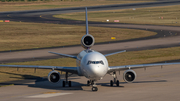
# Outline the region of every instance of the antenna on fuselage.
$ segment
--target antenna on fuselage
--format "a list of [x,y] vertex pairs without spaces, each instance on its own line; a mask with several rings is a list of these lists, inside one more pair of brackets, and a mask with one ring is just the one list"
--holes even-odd
[[86,22],[86,35],[90,34],[89,33],[88,28],[88,20],[87,11],[87,7],[85,7],[86,16],[85,14]]

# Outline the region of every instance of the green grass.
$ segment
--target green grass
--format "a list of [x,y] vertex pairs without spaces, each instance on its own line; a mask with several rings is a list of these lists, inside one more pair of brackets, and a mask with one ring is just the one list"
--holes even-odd
[[[175,60],[180,59],[180,47],[175,47],[171,48],[166,48],[149,50],[137,51],[121,53],[116,55],[114,55],[107,57],[109,64],[109,66],[128,65],[139,64],[150,63],[159,62],[163,61],[163,62],[171,60]],[[19,68],[19,71],[17,71],[17,68],[6,68],[2,67],[1,69],[0,67],[0,82],[15,80],[19,80],[31,78],[38,77],[42,77],[49,75],[47,74],[52,70],[48,69],[37,69],[36,73],[34,73],[34,69]],[[75,59],[67,58],[61,58],[57,59],[54,59],[38,61],[24,62],[16,63],[12,63],[10,64],[17,65],[33,65],[56,66],[76,66],[76,61]]]
[[[11,11],[28,10],[44,9],[61,8],[72,7],[76,7],[93,6],[102,5],[119,4],[129,3],[146,2],[150,2],[150,1],[140,0],[142,1],[136,0],[129,1],[117,0],[86,0],[72,1],[68,0],[70,1],[62,1],[55,0],[55,1],[51,2],[53,1],[47,1],[25,2],[0,2],[1,6],[0,7],[0,11]],[[156,0],[151,0],[151,1],[155,1]]]
[[[39,48],[50,47],[64,46],[69,45],[73,45],[80,44],[80,41],[83,35],[85,35],[85,26],[65,25],[53,24],[39,23],[35,23],[15,22],[10,22],[8,23],[4,22],[0,22],[0,48],[1,46],[0,51],[14,50],[25,49]],[[93,27],[89,27],[89,33],[93,35],[95,37],[96,43],[113,41],[131,39],[135,38],[151,36],[157,34],[154,32],[140,30],[126,29],[113,28]],[[111,37],[116,37],[116,40],[112,40]]]
[[[145,24],[162,25],[179,26],[180,26],[180,7],[179,5],[175,5],[175,6],[156,7],[146,8],[138,8],[135,10],[130,9],[122,10],[114,10],[104,11],[88,12],[88,17],[90,22],[91,21],[106,22],[106,21],[108,18],[110,22],[113,22],[115,20],[119,20],[120,23],[124,23],[141,24]],[[54,15],[54,17],[69,19],[82,20],[84,20],[84,13],[70,13],[68,14]],[[162,18],[163,16],[163,20]]]

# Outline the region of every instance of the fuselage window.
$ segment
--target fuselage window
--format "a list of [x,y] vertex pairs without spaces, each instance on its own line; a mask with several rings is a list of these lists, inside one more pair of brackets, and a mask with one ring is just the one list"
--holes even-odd
[[100,61],[88,61],[87,65],[92,64],[100,64],[104,65],[103,61],[102,60]]

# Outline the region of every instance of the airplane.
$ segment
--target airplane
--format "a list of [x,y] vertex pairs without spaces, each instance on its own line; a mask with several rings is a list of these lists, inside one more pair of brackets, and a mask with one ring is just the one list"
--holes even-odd
[[180,62],[172,63],[164,63],[144,64],[133,65],[115,66],[109,66],[108,64],[108,60],[105,58],[108,56],[120,53],[126,52],[126,50],[119,51],[114,53],[106,54],[104,55],[99,52],[96,51],[91,49],[95,42],[95,40],[93,36],[89,34],[88,27],[87,7],[85,8],[86,22],[86,34],[82,37],[81,42],[82,47],[86,48],[82,51],[76,56],[65,54],[52,52],[48,52],[54,54],[71,58],[76,59],[76,62],[77,66],[75,67],[54,66],[43,66],[23,65],[0,65],[2,67],[8,67],[25,68],[29,68],[48,69],[52,69],[52,70],[48,75],[48,80],[53,83],[56,83],[60,81],[61,80],[60,76],[61,76],[59,72],[55,70],[65,71],[65,81],[61,82],[63,87],[67,86],[71,87],[72,86],[71,81],[68,81],[68,77],[70,77],[69,73],[73,74],[77,74],[79,76],[84,76],[88,79],[87,81],[87,85],[90,86],[91,84],[92,88],[92,91],[98,91],[97,84],[96,86],[96,81],[103,79],[103,77],[107,74],[108,74],[112,75],[113,79],[114,80],[110,80],[110,86],[114,86],[112,85],[116,84],[116,86],[119,86],[119,81],[117,78],[116,72],[119,71],[125,70],[125,72],[123,74],[123,78],[125,82],[133,82],[136,78],[137,76],[135,71],[133,71],[133,69],[150,67],[152,66],[156,66],[171,65],[180,64]]

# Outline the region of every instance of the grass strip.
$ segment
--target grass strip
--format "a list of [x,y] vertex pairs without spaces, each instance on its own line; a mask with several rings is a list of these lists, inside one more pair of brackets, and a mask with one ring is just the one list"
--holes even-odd
[[[36,23],[16,22],[4,22],[0,24],[0,51],[18,50],[23,49],[32,49],[48,47],[54,47],[70,45],[75,45],[80,44],[80,41],[83,35],[85,35],[85,26],[68,25],[64,25],[45,23]],[[93,35],[96,40],[96,43],[123,40],[131,39],[155,35],[158,33],[148,31],[129,29],[111,28],[95,27],[89,27],[89,33]],[[116,39],[111,40],[111,37],[116,37]]]
[[[86,0],[70,1],[71,0],[67,1],[61,1],[56,0],[54,1],[38,1],[38,2],[36,1],[32,2],[34,1],[28,2],[0,2],[0,11],[11,11],[28,10],[45,9],[59,8],[76,7],[93,6],[102,5],[119,4],[131,3],[146,2],[150,2],[150,1],[140,0],[132,0],[128,1],[118,0]],[[156,1],[154,0],[150,0],[152,1]]]

